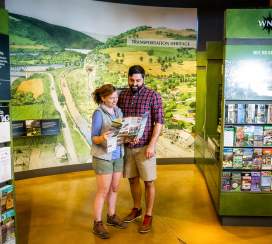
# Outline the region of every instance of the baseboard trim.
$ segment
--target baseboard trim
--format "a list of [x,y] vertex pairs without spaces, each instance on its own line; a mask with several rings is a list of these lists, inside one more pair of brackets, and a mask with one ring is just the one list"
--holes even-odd
[[85,163],[83,164],[79,164],[62,166],[47,168],[30,170],[26,171],[16,172],[14,173],[15,179],[16,180],[18,180],[30,178],[44,176],[59,174],[74,172],[81,171],[92,170],[93,168],[91,163]]
[[[78,164],[62,166],[47,168],[30,170],[26,171],[16,172],[14,174],[15,180],[19,180],[24,179],[37,177],[44,176],[59,174],[74,172],[90,170],[94,169],[93,168],[91,163],[84,163],[82,164]],[[181,164],[190,164],[194,163],[194,158],[158,158],[157,160],[157,164],[160,165]]]
[[157,164],[160,165],[179,164],[194,164],[195,162],[194,158],[158,158],[157,160]]
[[223,226],[256,226],[271,227],[272,225],[272,216],[219,216],[220,221]]

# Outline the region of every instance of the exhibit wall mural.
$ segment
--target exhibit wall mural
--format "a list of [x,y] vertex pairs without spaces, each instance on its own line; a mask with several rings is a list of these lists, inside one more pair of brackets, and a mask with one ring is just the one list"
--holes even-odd
[[14,147],[15,171],[21,171],[65,165],[91,162],[90,147],[91,116],[96,106],[92,99],[91,94],[95,88],[105,83],[111,83],[120,88],[127,87],[127,71],[129,66],[136,64],[142,65],[147,73],[145,84],[162,94],[165,116],[165,125],[163,134],[160,138],[157,149],[158,158],[174,158],[193,157],[193,136],[195,120],[196,62],[197,9],[183,9],[139,6],[109,3],[84,0],[53,1],[29,0],[15,0],[6,2],[6,7],[10,13],[10,52],[12,91],[12,110],[13,130],[15,134]]

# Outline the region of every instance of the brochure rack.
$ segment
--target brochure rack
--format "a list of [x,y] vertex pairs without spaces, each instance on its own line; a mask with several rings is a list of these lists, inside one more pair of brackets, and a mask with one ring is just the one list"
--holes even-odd
[[[266,27],[268,24],[265,17],[270,15],[269,9],[264,9],[254,10],[227,10],[225,18],[225,39],[224,88],[222,108],[223,114],[223,121],[221,141],[220,159],[221,163],[219,215],[224,216],[272,216],[272,196],[271,173],[272,167],[271,163],[272,151],[272,123],[271,119],[272,101],[272,94],[271,81],[272,68],[271,64],[272,58],[272,37]],[[237,19],[243,28],[239,30],[235,27]]]
[[[221,220],[223,225],[272,225],[272,181],[271,177],[272,171],[272,86],[272,37],[268,21],[271,10],[267,9],[249,9],[245,10],[234,9],[225,11],[225,41],[222,52],[217,48],[217,57],[223,56],[223,64],[221,68],[221,74],[214,70],[209,66],[211,46],[207,46],[206,86],[205,99],[205,109],[203,122],[201,127],[201,120],[196,119],[196,128],[202,128],[202,134],[197,131],[197,136],[202,138],[203,142],[198,144],[196,162],[202,172],[216,210]],[[220,86],[220,76],[223,78],[222,86]],[[209,72],[213,72],[213,76],[208,76]],[[220,109],[216,104],[221,104]],[[239,22],[239,28],[236,27]]]

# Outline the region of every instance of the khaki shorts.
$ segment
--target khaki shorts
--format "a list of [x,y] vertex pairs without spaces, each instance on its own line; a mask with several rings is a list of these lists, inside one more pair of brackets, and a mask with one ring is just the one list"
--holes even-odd
[[121,158],[114,160],[109,161],[101,159],[94,157],[93,158],[93,167],[96,173],[97,174],[101,175],[106,174],[111,174],[115,172],[123,172],[123,165],[124,163],[123,158]]
[[156,179],[156,158],[155,156],[149,159],[146,158],[145,153],[147,146],[143,146],[145,147],[135,148],[126,148],[125,150],[124,165],[124,177],[129,178],[133,178],[138,176],[144,181],[152,181]]

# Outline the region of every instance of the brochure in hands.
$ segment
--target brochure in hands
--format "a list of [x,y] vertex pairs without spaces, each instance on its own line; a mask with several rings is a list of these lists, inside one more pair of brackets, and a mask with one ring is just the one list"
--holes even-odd
[[143,135],[148,117],[148,111],[141,116],[135,117],[128,117],[116,119],[112,121],[111,130],[112,132],[107,139],[107,151],[108,153],[114,151],[118,145],[130,142],[136,139],[140,139]]

